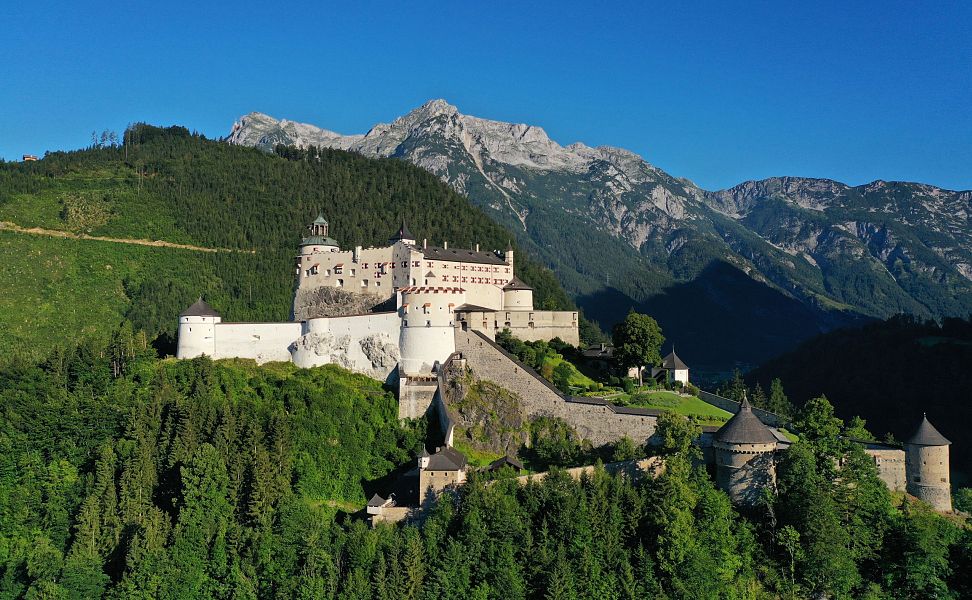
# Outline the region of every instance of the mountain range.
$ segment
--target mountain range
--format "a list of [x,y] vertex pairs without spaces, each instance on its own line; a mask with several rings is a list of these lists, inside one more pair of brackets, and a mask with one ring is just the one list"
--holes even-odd
[[683,357],[699,371],[723,372],[734,366],[751,366],[794,347],[798,342],[834,328],[903,313],[929,318],[972,314],[972,191],[957,192],[917,183],[877,181],[857,187],[826,179],[781,177],[745,182],[726,190],[705,191],[687,179],[674,177],[626,149],[575,143],[562,147],[537,126],[506,123],[465,115],[443,100],[433,100],[388,124],[378,124],[365,134],[347,135],[254,112],[238,119],[225,141],[269,150],[278,145],[343,149],[371,157],[406,160],[438,176],[516,234],[518,242],[551,268],[588,316],[607,329],[631,308],[654,315]]

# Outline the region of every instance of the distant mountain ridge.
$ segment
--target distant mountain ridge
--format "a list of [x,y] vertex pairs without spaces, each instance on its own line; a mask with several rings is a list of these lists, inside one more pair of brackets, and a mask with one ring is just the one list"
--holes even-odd
[[690,360],[724,370],[734,361],[752,365],[793,347],[799,341],[841,325],[902,312],[934,318],[972,313],[972,192],[954,192],[922,184],[878,182],[852,187],[831,180],[787,177],[745,182],[727,190],[711,192],[664,172],[628,150],[604,146],[593,148],[580,143],[560,146],[539,127],[495,121],[464,115],[444,100],[433,100],[388,124],[378,124],[365,134],[347,135],[254,112],[236,121],[227,142],[270,149],[276,144],[338,148],[373,157],[401,158],[428,170],[487,210],[549,265],[590,316],[608,327],[631,307],[652,312]]

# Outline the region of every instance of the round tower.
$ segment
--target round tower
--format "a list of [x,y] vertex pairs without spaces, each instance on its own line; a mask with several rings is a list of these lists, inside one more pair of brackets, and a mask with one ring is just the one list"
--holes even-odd
[[402,374],[427,374],[431,371],[436,362],[441,363],[455,351],[454,309],[465,303],[465,291],[461,288],[441,287],[409,286],[400,289],[399,311],[402,321],[399,346],[401,355],[400,370]]
[[949,446],[951,442],[946,438],[924,417],[915,432],[905,443],[906,489],[908,493],[928,503],[937,511],[943,512],[952,511],[950,488],[949,459]]
[[774,454],[777,447],[777,439],[765,424],[753,413],[748,400],[744,398],[739,410],[731,419],[716,432],[713,443],[716,461],[716,480],[718,487],[727,492],[733,502],[738,505],[753,506],[759,501],[762,489],[775,486],[775,469]]
[[202,355],[215,356],[215,325],[221,322],[221,316],[200,297],[199,299],[179,315],[179,324],[176,356],[181,359],[192,358]]
[[508,284],[503,287],[503,306],[504,310],[515,310],[530,311],[534,309],[533,302],[533,289],[515,276]]
[[336,252],[340,249],[337,241],[329,237],[329,223],[320,213],[317,218],[308,227],[309,235],[303,238],[299,247],[301,256],[305,256],[317,253],[326,252]]

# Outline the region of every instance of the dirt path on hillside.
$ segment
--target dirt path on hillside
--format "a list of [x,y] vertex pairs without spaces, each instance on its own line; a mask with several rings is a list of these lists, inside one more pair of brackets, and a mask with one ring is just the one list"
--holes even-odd
[[173,248],[203,252],[235,252],[255,254],[255,250],[249,250],[218,248],[210,248],[192,245],[156,240],[150,240],[106,237],[72,233],[67,231],[46,229],[37,227],[28,228],[20,226],[12,222],[0,221],[0,230],[8,230],[26,234],[75,239],[92,240],[145,246]]

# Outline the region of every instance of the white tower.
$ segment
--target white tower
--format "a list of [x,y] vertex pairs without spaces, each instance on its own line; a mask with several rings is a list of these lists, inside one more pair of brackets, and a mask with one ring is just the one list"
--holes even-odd
[[400,375],[429,374],[436,362],[443,363],[455,350],[454,309],[465,303],[465,292],[462,288],[421,286],[400,288],[399,310],[402,321],[399,346],[401,354]]
[[221,322],[221,316],[200,297],[197,301],[180,314],[179,319],[177,350],[176,356],[181,359],[192,358],[202,355],[215,356],[215,325]]

